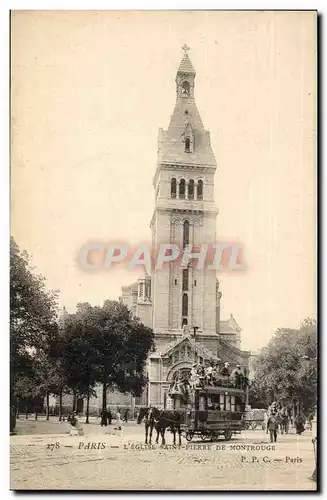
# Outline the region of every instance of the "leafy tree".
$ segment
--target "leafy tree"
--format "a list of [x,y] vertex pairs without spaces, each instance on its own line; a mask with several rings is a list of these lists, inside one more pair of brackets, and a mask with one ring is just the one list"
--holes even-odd
[[67,388],[67,379],[63,364],[63,359],[64,351],[60,352],[59,349],[53,352],[51,349],[47,349],[38,353],[38,358],[35,365],[36,380],[41,394],[46,397],[46,419],[49,420],[49,398],[50,394],[57,395],[59,396],[59,419],[61,422],[62,416],[62,397],[63,393]]
[[278,399],[283,404],[299,404],[306,411],[310,410],[316,403],[317,381],[317,332],[316,321],[307,319],[301,325],[300,330],[288,329],[278,329],[271,340],[265,348],[263,348],[255,363],[255,372],[254,381],[256,389],[261,394],[267,394],[270,401]]
[[21,251],[15,241],[11,237],[10,254],[10,393],[12,402],[17,397],[31,397],[35,393],[39,394],[38,384],[39,380],[36,371],[40,352],[44,352],[52,342],[57,333],[57,291],[47,291],[45,287],[45,278],[40,275],[34,274],[29,261],[29,256],[25,251]]
[[[34,372],[32,377],[27,376],[23,376],[18,379],[15,389],[17,394],[20,396],[21,400],[25,402],[25,416],[27,420],[29,411],[28,409],[30,405],[34,406],[34,402],[39,398],[42,397],[42,392],[38,386],[35,379],[35,375]],[[37,411],[36,414],[37,416]]]
[[92,389],[94,381],[102,383],[103,389],[103,395],[102,406],[104,410],[107,405],[106,395],[109,388],[131,393],[135,396],[140,396],[148,378],[144,375],[147,357],[154,344],[153,331],[142,324],[139,319],[134,318],[126,306],[116,301],[106,301],[102,307],[93,307],[88,304],[80,304],[75,315],[71,315],[65,327],[67,337],[70,347],[66,363],[67,368],[70,372],[70,385],[81,395],[88,387]]
[[95,362],[95,358],[96,354],[94,348],[94,343],[90,331],[85,326],[85,315],[79,311],[75,314],[69,315],[65,322],[65,341],[66,347],[62,361],[62,366],[67,386],[72,390],[75,402],[77,396],[87,398],[86,423],[89,423],[89,400],[91,396],[96,394],[93,388],[96,384],[97,374]]
[[251,380],[249,383],[249,404],[250,404],[252,408],[267,408],[269,404],[268,396],[269,396],[265,390],[260,386],[258,384],[256,380]]

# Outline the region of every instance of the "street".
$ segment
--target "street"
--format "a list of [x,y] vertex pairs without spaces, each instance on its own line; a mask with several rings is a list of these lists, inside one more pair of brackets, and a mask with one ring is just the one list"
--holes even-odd
[[156,444],[154,434],[152,446],[144,446],[144,425],[133,422],[124,425],[122,432],[114,430],[115,425],[101,428],[97,419],[92,417],[90,425],[82,424],[85,432],[85,436],[69,436],[70,425],[53,417],[47,422],[44,418],[37,421],[20,418],[17,423],[17,435],[11,436],[11,489],[114,490],[297,490],[316,490],[316,483],[309,480],[314,468],[314,456],[310,431],[305,431],[302,436],[297,436],[293,429],[289,435],[278,435],[278,442],[272,445],[267,434],[263,430],[245,431],[228,442],[221,439],[216,443],[205,442],[195,439],[190,444],[183,438],[181,448],[172,448],[173,436],[168,432],[166,436],[166,448]]

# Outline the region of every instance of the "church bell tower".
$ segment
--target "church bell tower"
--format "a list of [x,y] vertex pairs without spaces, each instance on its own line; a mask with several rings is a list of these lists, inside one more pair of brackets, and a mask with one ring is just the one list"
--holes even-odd
[[[216,224],[217,210],[214,198],[214,176],[216,169],[216,160],[211,147],[209,131],[205,130],[195,102],[195,71],[188,55],[189,47],[183,45],[184,54],[176,75],[176,104],[167,130],[159,129],[157,166],[153,181],[155,193],[155,206],[151,223],[153,249],[156,253],[160,244],[174,243],[181,249],[189,245],[195,250],[202,244],[212,245],[216,243]],[[201,269],[196,268],[196,260],[183,267],[180,259],[152,271],[153,327],[155,334],[170,339],[182,335],[183,331],[197,327],[200,335],[216,335],[216,272],[205,267]]]

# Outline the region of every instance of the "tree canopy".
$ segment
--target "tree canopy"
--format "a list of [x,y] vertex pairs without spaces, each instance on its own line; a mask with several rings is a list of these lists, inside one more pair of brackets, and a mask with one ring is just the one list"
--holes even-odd
[[262,349],[256,360],[254,368],[254,375],[250,396],[254,401],[271,402],[274,398],[285,404],[300,403],[305,411],[316,405],[317,381],[317,326],[315,320],[308,318],[302,322],[299,330],[283,328],[277,330],[267,346]]
[[22,387],[29,387],[36,375],[35,367],[39,357],[39,353],[50,349],[54,345],[57,334],[57,293],[53,291],[48,291],[45,286],[45,278],[41,275],[34,274],[30,264],[28,253],[20,250],[12,237],[10,248],[10,347],[11,395],[22,391]]
[[[77,305],[77,313],[67,316],[64,329],[67,343],[65,358],[65,367],[70,386],[75,387],[77,392],[81,393],[82,387],[92,387],[96,381],[103,384],[103,407],[106,407],[106,393],[108,388],[115,389],[139,396],[147,381],[145,373],[146,361],[150,351],[154,345],[154,338],[153,331],[142,324],[139,319],[134,317],[127,307],[120,302],[107,300],[102,307],[97,306],[93,307],[86,303]],[[84,366],[83,375],[79,368]]]

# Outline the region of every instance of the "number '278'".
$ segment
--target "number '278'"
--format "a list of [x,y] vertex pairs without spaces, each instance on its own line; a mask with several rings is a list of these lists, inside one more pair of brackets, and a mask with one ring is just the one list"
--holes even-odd
[[53,443],[47,444],[46,448],[51,450],[52,452],[55,449],[59,449],[60,447],[59,442],[55,442],[57,443]]

